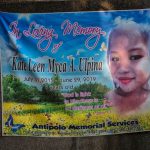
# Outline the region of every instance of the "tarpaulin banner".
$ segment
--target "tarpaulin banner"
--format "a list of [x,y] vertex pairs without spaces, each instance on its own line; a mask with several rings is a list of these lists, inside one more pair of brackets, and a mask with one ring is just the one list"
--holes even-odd
[[94,136],[126,133],[147,131],[150,130],[150,85],[149,81],[150,77],[150,9],[144,10],[112,11],[82,12],[38,13],[12,13],[0,12],[0,38],[1,60],[1,71],[2,123],[2,131],[4,136],[28,136],[59,137]]

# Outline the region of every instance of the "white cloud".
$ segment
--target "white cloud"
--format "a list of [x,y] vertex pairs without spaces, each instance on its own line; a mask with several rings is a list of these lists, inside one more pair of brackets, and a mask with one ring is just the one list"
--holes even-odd
[[13,56],[13,54],[16,52],[14,51],[7,47],[9,47],[9,43],[8,45],[5,40],[4,40],[2,36],[0,36],[0,42],[1,40],[0,45],[0,47],[2,51],[6,51],[3,53],[2,54],[6,56],[2,57],[4,59],[8,59]]
[[48,56],[41,56],[43,57],[38,57],[32,60],[35,62],[46,63],[47,63],[49,58],[50,59],[52,58]]
[[4,40],[2,36],[0,36],[0,48],[2,52],[1,55],[1,59],[3,67],[4,67],[11,63],[11,59],[13,55],[14,56],[16,52],[11,50],[8,46],[8,45],[5,40]]
[[16,50],[21,48],[22,47],[18,44],[17,43],[17,38],[11,34],[9,32],[9,46],[10,46],[15,49],[16,49]]
[[[133,18],[129,18],[127,19],[123,18],[120,16],[119,16],[115,18],[114,23],[115,25],[120,26],[124,26],[126,29],[127,24],[128,26],[132,26],[134,29],[134,26],[139,26],[139,25],[146,29],[146,30],[150,30],[150,24],[148,23],[139,23],[135,22]],[[150,13],[147,13],[147,18],[149,16],[150,19]]]
[[124,25],[129,24],[127,25],[132,24],[136,24],[136,22],[132,19],[134,18],[127,18],[129,19],[123,18],[120,16],[119,16],[115,18],[114,21],[114,25]]
[[30,19],[31,14],[21,13],[23,14],[19,14],[18,16],[18,20],[22,19],[23,18],[27,20],[28,22]]
[[23,58],[28,58],[28,56],[21,53],[19,53],[20,46],[18,44],[17,46],[16,38],[14,36],[10,35],[9,43],[6,42],[2,36],[0,36],[0,40],[1,42],[0,47],[3,52],[2,53],[2,59],[1,57],[4,66],[8,64],[10,64],[11,66],[12,62],[12,58],[13,56],[17,56]]
[[17,38],[13,35],[10,33],[9,32],[9,37],[11,44],[12,42],[15,46],[17,43]]
[[2,36],[0,36],[0,48],[6,49],[7,48],[6,43]]

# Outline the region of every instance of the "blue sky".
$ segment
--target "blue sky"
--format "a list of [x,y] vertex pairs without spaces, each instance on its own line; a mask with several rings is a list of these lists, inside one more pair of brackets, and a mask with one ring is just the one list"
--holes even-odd
[[[35,62],[41,62],[45,63],[50,58],[55,58],[59,62],[65,62],[70,63],[69,59],[73,59],[75,63],[75,67],[78,67],[79,63],[79,57],[86,57],[88,58],[93,57],[95,61],[103,61],[104,63],[103,71],[91,72],[89,76],[97,76],[97,81],[110,87],[112,87],[111,79],[107,65],[106,59],[107,45],[108,34],[112,28],[123,23],[136,23],[149,26],[150,20],[150,10],[136,10],[134,11],[121,11],[99,12],[84,12],[62,13],[48,13],[46,14],[42,13],[37,14],[33,13],[34,14],[9,13],[0,13],[0,28],[1,26],[0,34],[2,57],[2,70],[4,75],[12,73],[17,75],[22,81],[25,76],[33,76],[33,74],[26,71],[22,72],[16,71],[12,71],[11,66],[11,57],[20,54],[26,60],[30,58]],[[102,30],[106,32],[106,36],[101,35],[100,39],[94,49],[89,50],[85,44],[85,42],[89,37],[91,35],[83,35],[73,36],[72,32],[64,36],[63,35],[63,29],[61,29],[61,25],[65,20],[69,20],[72,24],[77,21],[79,25],[83,27],[97,27],[102,28]],[[37,43],[38,45],[38,40],[31,37],[27,37],[23,34],[23,30],[27,30],[31,22],[36,22],[38,26],[43,26],[48,29],[54,29],[54,33],[58,35],[57,39],[53,38],[52,42],[48,48],[45,52],[41,52],[38,48]],[[12,35],[8,33],[12,30],[8,26],[15,21],[19,21],[17,26],[22,34],[22,37],[19,39],[17,39]],[[69,72],[59,74],[61,78],[70,78],[87,76],[86,73],[77,71],[74,73],[67,73]],[[63,40],[63,43],[56,53],[52,53],[52,49],[53,45],[58,43]],[[36,77],[52,77],[53,73],[36,73]],[[88,44],[93,45],[95,38]],[[43,46],[48,43],[44,42]],[[27,84],[33,84],[32,82]],[[105,79],[105,83],[103,82]]]

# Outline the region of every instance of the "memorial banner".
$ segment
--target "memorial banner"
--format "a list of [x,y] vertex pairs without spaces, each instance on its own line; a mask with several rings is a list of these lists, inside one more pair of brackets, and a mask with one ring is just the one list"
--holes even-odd
[[38,13],[12,13],[0,12],[0,39],[1,61],[1,82],[2,114],[2,128],[3,136],[30,136],[53,137],[69,137],[94,136],[116,134],[149,131],[150,127],[150,66],[150,9],[144,10],[112,11],[82,12]]

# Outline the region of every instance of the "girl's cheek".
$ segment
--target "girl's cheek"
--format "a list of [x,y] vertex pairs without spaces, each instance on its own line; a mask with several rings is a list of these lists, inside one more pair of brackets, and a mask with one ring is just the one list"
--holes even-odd
[[144,57],[139,63],[138,62],[136,66],[137,70],[141,70],[146,73],[149,73],[150,75],[150,57]]
[[115,67],[111,67],[110,70],[111,76],[114,77],[116,73],[117,69]]

